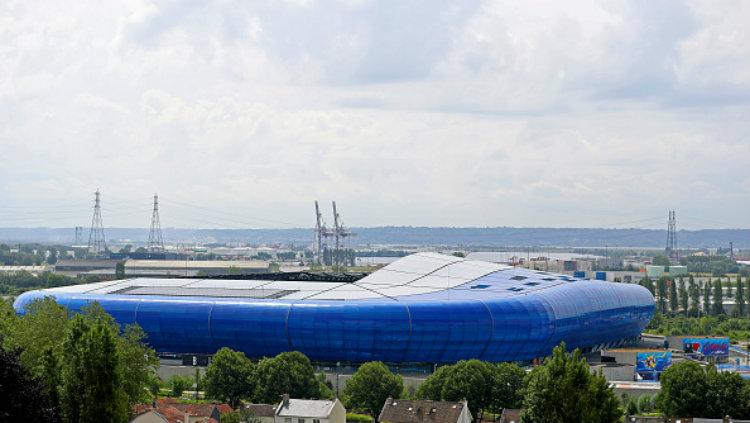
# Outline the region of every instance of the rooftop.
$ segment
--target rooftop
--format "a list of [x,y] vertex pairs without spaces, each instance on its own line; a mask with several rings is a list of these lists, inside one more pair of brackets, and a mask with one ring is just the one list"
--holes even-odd
[[[476,298],[477,292],[486,292],[498,297],[519,295],[575,281],[575,278],[525,269],[515,269],[509,266],[431,253],[418,253],[395,261],[381,269],[353,282],[344,280],[333,281],[252,279],[252,276],[234,279],[230,277],[212,278],[135,278],[81,285],[53,288],[46,291],[88,294],[99,294],[178,296],[248,299],[333,300],[395,299],[406,296],[417,296],[429,298],[433,295],[438,295],[442,298],[459,300]],[[208,262],[191,261],[189,266],[200,265],[211,266],[216,263],[228,266],[238,263],[249,266],[266,265],[265,262]],[[186,262],[145,260],[135,267],[162,266],[167,262],[184,266]]]
[[434,423],[455,423],[457,422],[466,403],[462,402],[454,402],[423,400],[404,400],[388,398],[385,403],[379,417],[379,421],[393,423],[421,423],[425,422]]
[[323,400],[287,399],[289,400],[286,402],[282,402],[276,412],[277,415],[281,417],[303,417],[326,418],[329,416],[336,401]]

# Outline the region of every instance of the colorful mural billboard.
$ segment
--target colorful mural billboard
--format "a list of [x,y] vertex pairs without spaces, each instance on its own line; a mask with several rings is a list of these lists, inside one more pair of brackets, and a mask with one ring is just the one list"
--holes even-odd
[[727,357],[729,354],[729,338],[685,338],[683,341],[683,347],[685,352],[689,354],[699,354],[706,357]]
[[636,355],[636,373],[644,380],[658,381],[659,375],[672,364],[672,352],[660,352],[638,352]]

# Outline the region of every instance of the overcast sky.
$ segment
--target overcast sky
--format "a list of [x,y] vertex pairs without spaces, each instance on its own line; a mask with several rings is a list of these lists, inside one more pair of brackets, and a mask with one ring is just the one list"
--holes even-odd
[[329,202],[335,199],[347,225],[665,227],[668,208],[677,209],[679,227],[750,227],[750,1],[742,1],[357,1],[123,1],[0,1],[0,226],[89,226],[94,191],[101,188],[105,226],[148,227],[153,192],[160,193],[162,225],[185,227],[284,227],[313,225],[313,200],[320,199],[330,222]]

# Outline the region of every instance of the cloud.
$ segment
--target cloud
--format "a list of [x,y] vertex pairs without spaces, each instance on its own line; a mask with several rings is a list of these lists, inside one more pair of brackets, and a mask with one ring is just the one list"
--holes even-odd
[[386,2],[356,1],[234,2],[155,2],[145,1],[103,5],[95,2],[7,2],[0,6],[0,143],[5,159],[0,171],[0,226],[87,225],[93,190],[103,189],[105,223],[115,226],[146,226],[151,193],[159,191],[166,226],[309,226],[312,199],[336,199],[349,224],[587,226],[659,216],[669,207],[735,226],[747,226],[747,170],[750,100],[750,8],[743,2],[609,2]]

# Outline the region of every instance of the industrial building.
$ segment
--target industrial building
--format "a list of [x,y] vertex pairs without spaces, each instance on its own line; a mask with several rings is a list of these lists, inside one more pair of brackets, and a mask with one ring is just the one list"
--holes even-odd
[[159,352],[212,354],[221,347],[229,347],[253,357],[271,356],[284,351],[298,350],[317,361],[354,363],[375,360],[396,363],[450,363],[463,359],[476,358],[493,362],[530,360],[548,355],[562,340],[570,347],[592,351],[623,344],[638,338],[654,313],[654,301],[649,291],[639,285],[577,279],[572,277],[431,253],[420,253],[402,258],[355,282],[328,282],[204,279],[199,278],[163,279],[137,278],[33,291],[21,295],[13,305],[20,314],[32,300],[50,295],[74,312],[95,300],[121,324],[138,323],[148,335],[147,342]]

